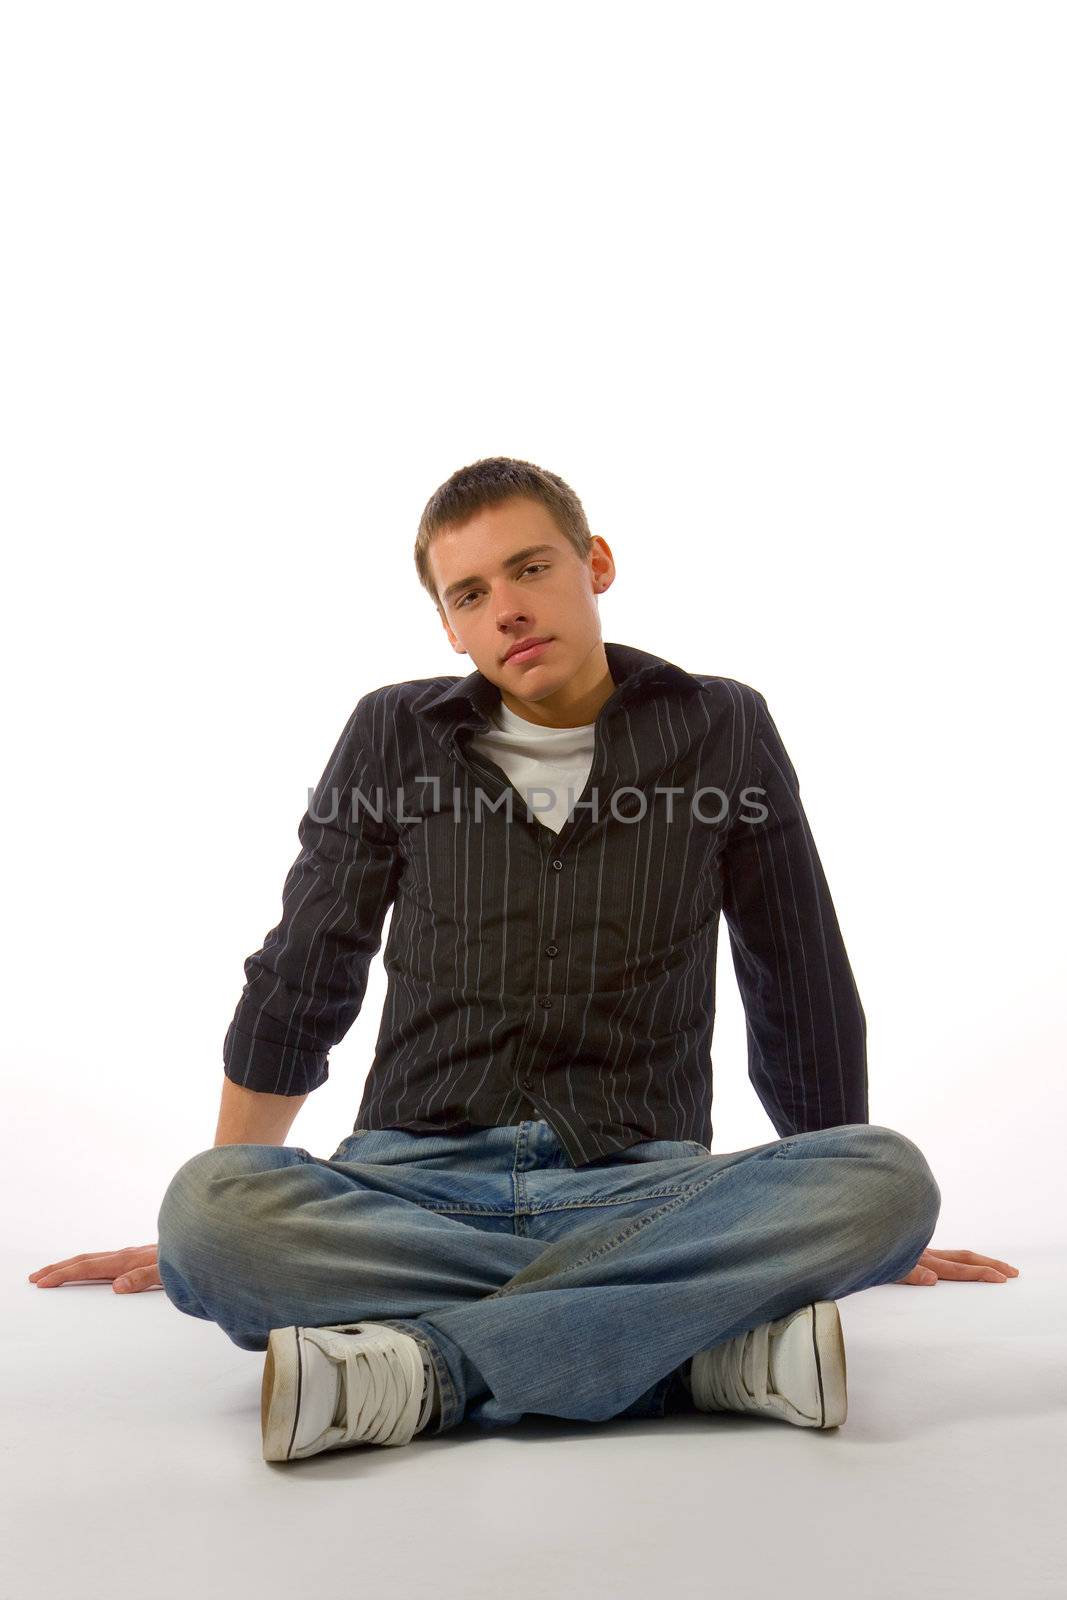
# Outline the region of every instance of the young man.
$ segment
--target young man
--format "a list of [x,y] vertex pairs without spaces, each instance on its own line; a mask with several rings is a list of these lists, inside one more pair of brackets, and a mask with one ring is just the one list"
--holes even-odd
[[[216,1321],[240,1348],[266,1350],[262,1394],[263,1456],[285,1461],[362,1443],[399,1445],[470,1419],[487,1428],[511,1424],[530,1411],[589,1421],[683,1409],[748,1411],[825,1429],[846,1419],[845,1356],[835,1299],[875,1284],[983,1272],[972,1252],[948,1252],[960,1268],[927,1251],[941,1199],[926,1159],[906,1136],[868,1122],[865,1018],[793,770],[762,693],[732,679],[691,673],[648,651],[602,641],[598,606],[616,571],[606,540],[591,536],[578,498],[560,478],[526,462],[494,457],[458,471],[430,498],[416,539],[416,566],[454,650],[474,659],[474,672],[384,685],[364,695],[351,715],[300,824],[301,851],[284,884],[282,919],[245,965],[247,981],[224,1043],[225,1086],[216,1144],[179,1168],[159,1209],[159,1247],[89,1259],[100,1277],[131,1268],[186,1313]],[[326,1077],[329,1052],[357,1017],[390,904],[387,999],[356,1128],[328,1161],[281,1144],[300,1104]],[[711,1154],[711,1040],[719,911],[725,915],[748,1022],[749,1075],[780,1138],[736,1153]]]

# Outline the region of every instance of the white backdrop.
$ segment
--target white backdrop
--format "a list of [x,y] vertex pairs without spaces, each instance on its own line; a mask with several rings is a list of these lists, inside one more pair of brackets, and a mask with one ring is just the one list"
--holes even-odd
[[[433,489],[458,466],[493,453],[532,459],[568,479],[615,555],[619,576],[600,603],[603,634],[763,691],[796,766],[868,1018],[871,1119],[908,1133],[928,1155],[944,1194],[935,1245],[976,1249],[1020,1264],[1058,1241],[1064,1084],[1061,598],[1065,419],[1063,11],[1053,4],[619,6],[187,4],[7,8],[0,62],[4,591],[4,1247],[13,1272],[79,1252],[153,1241],[160,1197],[176,1166],[214,1141],[223,1037],[243,983],[242,963],[276,920],[305,802],[357,697],[378,683],[470,668],[452,652],[412,564],[416,520]],[[363,1010],[288,1139],[325,1156],[354,1124],[386,988],[378,957]],[[713,1148],[729,1150],[776,1136],[746,1078],[743,1015],[721,925]]]

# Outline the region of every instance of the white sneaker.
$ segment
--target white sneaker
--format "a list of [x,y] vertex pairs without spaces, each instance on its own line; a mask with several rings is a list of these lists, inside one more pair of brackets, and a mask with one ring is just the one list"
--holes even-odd
[[719,1345],[700,1351],[693,1357],[689,1378],[694,1406],[703,1411],[733,1410],[760,1413],[798,1425],[827,1429],[839,1426],[846,1418],[847,1407],[845,1351],[838,1309],[834,1301],[822,1301],[807,1305],[778,1320],[755,1327]]
[[397,1329],[367,1321],[326,1327],[287,1327],[270,1330],[263,1374],[261,1413],[264,1460],[279,1461],[308,1457],[323,1451],[361,1444],[406,1445],[429,1421],[437,1389],[436,1377],[417,1340]]

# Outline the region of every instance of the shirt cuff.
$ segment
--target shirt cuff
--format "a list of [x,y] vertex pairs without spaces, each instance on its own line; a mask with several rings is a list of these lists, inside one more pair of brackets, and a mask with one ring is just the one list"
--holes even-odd
[[305,1049],[247,1033],[231,1021],[223,1043],[223,1061],[225,1077],[252,1091],[293,1096],[306,1094],[321,1086],[328,1078],[328,1052]]

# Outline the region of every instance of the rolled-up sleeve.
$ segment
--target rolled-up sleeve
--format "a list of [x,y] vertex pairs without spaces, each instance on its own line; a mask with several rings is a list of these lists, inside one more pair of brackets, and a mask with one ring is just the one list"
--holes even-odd
[[244,960],[246,982],[224,1040],[223,1063],[226,1077],[254,1091],[297,1096],[318,1088],[328,1077],[328,1053],[353,1025],[364,1000],[371,960],[380,946],[385,915],[395,895],[400,863],[395,824],[391,823],[371,740],[370,697],[366,695],[353,710],[297,828],[301,849],[283,883],[281,920],[266,936],[262,948]]
[[[756,706],[748,798],[731,826],[723,852],[723,909],[747,1021],[748,1075],[779,1136],[869,1120],[865,1016],[826,879],[801,801],[797,776],[762,694],[756,692]],[[746,821],[760,805],[768,812],[762,821]]]

